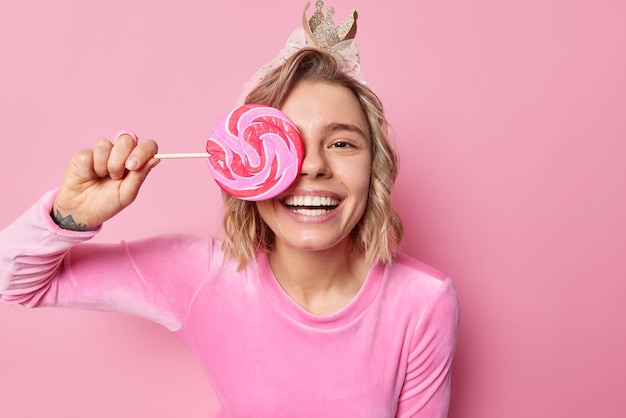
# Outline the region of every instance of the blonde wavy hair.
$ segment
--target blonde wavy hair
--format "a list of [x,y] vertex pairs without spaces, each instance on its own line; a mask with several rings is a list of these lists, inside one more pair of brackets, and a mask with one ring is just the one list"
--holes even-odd
[[[383,111],[382,103],[372,90],[342,72],[333,56],[321,50],[310,48],[304,48],[292,55],[285,63],[268,74],[246,97],[245,102],[261,104],[278,108],[282,106],[292,87],[299,81],[320,82],[346,87],[352,91],[360,102],[370,128],[372,149],[371,175],[368,201],[364,214],[351,233],[352,249],[355,254],[363,255],[370,266],[378,262],[391,263],[398,252],[403,230],[402,222],[392,204],[392,192],[398,169],[398,158],[388,139],[388,124]],[[271,251],[274,241],[274,234],[260,216],[255,203],[238,199],[224,193],[225,212],[224,217],[224,236],[222,246],[227,255],[239,261],[239,267],[243,268],[255,257],[257,250]]]

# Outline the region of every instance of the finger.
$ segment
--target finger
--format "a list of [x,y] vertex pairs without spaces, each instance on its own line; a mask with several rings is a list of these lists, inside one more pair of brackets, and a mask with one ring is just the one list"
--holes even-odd
[[93,168],[95,173],[100,177],[105,177],[109,175],[108,168],[108,162],[113,145],[110,141],[104,139],[97,142],[94,147],[93,154]]
[[73,173],[79,178],[83,180],[89,180],[93,179],[96,175],[93,168],[93,150],[84,150],[77,153],[73,156],[71,165],[70,166]]
[[141,169],[152,160],[154,156],[158,151],[158,146],[156,142],[152,140],[141,141],[132,151],[131,154],[126,161],[125,168],[130,171],[137,170]]
[[130,205],[134,201],[138,194],[140,189],[152,168],[156,166],[161,161],[158,159],[152,158],[139,169],[129,171],[122,183],[120,190],[120,201],[123,207]]
[[131,152],[136,147],[136,138],[128,134],[124,133],[119,135],[114,142],[109,157],[107,164],[107,168],[109,175],[112,179],[121,179],[125,173],[125,164]]

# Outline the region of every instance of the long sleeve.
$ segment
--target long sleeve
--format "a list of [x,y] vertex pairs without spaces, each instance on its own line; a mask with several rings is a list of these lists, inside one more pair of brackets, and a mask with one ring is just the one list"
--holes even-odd
[[455,347],[458,318],[458,301],[451,280],[416,260],[403,256],[391,265],[378,264],[371,269],[360,291],[350,303],[336,313],[326,316],[315,316],[293,302],[274,278],[267,252],[259,252],[255,263],[239,271],[236,261],[227,259],[214,240],[171,235],[111,245],[84,242],[95,233],[77,233],[59,229],[50,219],[49,212],[53,195],[48,195],[0,234],[0,298],[7,302],[33,306],[62,306],[123,312],[147,318],[177,332],[196,353],[211,379],[226,416],[276,416],[278,410],[283,416],[392,417],[445,418],[448,410],[451,365]]
[[74,232],[59,228],[51,219],[49,215],[55,192],[45,194],[32,208],[0,232],[0,299],[7,303],[17,303],[29,307],[66,307],[120,312],[142,317],[161,324],[173,331],[180,328],[196,290],[208,271],[212,241],[188,236],[163,236],[142,240],[112,244],[86,243],[98,232]]
[[456,344],[459,310],[458,299],[451,280],[446,279],[441,285],[437,293],[423,312],[416,327],[412,338],[407,370],[398,405],[397,417],[443,418],[447,417],[450,393],[451,375],[451,366]]

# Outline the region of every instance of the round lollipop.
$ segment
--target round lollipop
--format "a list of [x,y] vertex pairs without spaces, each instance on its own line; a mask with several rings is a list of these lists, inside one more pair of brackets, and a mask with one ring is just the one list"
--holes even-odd
[[273,198],[288,188],[296,178],[302,167],[304,153],[302,140],[298,130],[290,119],[279,110],[272,107],[255,104],[248,104],[236,108],[219,119],[207,141],[205,153],[156,154],[155,158],[165,159],[170,158],[191,158],[208,157],[208,167],[214,179],[221,188],[233,196],[244,200],[255,201]]
[[236,108],[218,120],[206,144],[206,150],[209,155],[209,169],[214,179],[223,190],[235,197],[246,200],[255,201],[269,199],[281,193],[291,185],[301,170],[303,159],[303,145],[299,132],[291,120],[278,109],[262,105],[248,104]]

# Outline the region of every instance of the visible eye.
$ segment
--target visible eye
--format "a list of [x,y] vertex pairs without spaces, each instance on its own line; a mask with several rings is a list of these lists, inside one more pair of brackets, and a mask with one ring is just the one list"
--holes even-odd
[[331,147],[336,148],[347,148],[352,147],[352,144],[348,143],[350,142],[342,141],[337,141],[333,143],[332,143]]

